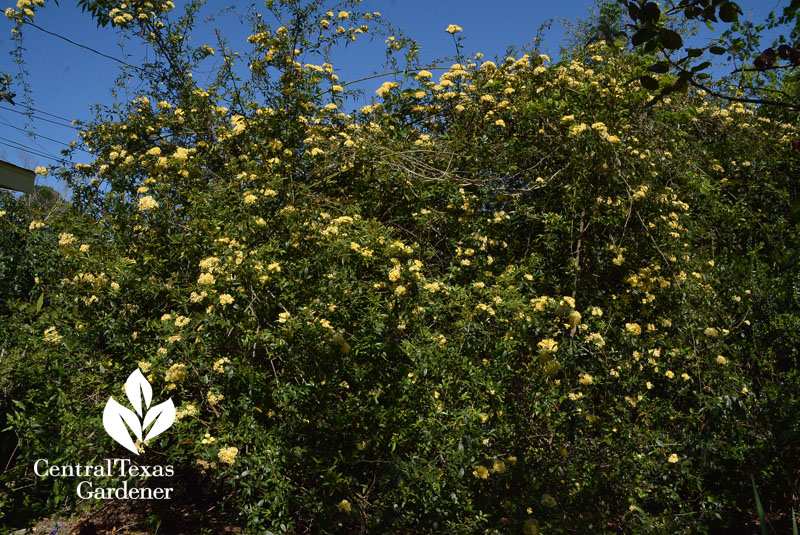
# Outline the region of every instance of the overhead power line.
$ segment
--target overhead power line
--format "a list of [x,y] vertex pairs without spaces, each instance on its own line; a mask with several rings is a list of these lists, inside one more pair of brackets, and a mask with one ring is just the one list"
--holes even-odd
[[70,124],[66,124],[41,117],[40,117],[24,112],[5,106],[0,106],[0,110],[1,109],[22,115],[27,117],[46,122],[59,126],[69,128],[78,129],[78,127]]
[[13,149],[18,150],[37,156],[61,163],[67,162],[64,158],[59,158],[13,141],[6,138],[0,137],[0,145],[3,145]]
[[60,119],[66,122],[71,124],[73,120],[68,118],[44,111],[34,107],[23,104],[15,104],[15,106],[21,107],[31,111],[37,112],[37,113],[58,119]]
[[27,22],[27,24],[45,33],[63,40],[75,46],[79,47],[116,62],[139,71],[143,71],[144,69],[133,65],[113,56],[104,53],[98,50],[83,44],[76,42],[71,39],[57,33],[45,29],[32,22]]
[[[69,147],[70,147],[70,144],[44,135],[33,132],[30,132],[22,128],[16,126],[6,121],[2,120],[1,122],[6,125],[19,131],[23,132],[36,138],[40,138]],[[89,152],[84,149],[80,147],[75,147],[79,150],[86,152]]]

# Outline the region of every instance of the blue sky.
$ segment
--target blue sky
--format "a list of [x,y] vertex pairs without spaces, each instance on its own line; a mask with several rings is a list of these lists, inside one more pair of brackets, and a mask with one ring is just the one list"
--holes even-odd
[[[27,78],[35,111],[33,121],[23,115],[25,102],[18,85],[17,107],[0,102],[0,159],[33,169],[37,165],[49,166],[54,162],[45,155],[58,155],[64,144],[76,139],[77,131],[64,119],[88,119],[92,114],[90,105],[94,103],[110,103],[112,99],[110,91],[117,76],[119,63],[31,27],[27,27],[25,37]],[[380,11],[386,18],[420,43],[424,61],[454,53],[452,37],[443,30],[451,23],[462,26],[467,53],[480,51],[489,56],[502,55],[509,45],[521,46],[531,41],[540,25],[548,19],[555,21],[541,45],[543,50],[557,58],[564,30],[558,21],[565,19],[574,20],[587,14],[593,0],[497,0],[490,5],[484,0],[364,0],[360,9]],[[35,23],[45,29],[111,56],[121,58],[129,54],[131,64],[148,51],[131,42],[122,43],[118,32],[110,28],[99,28],[69,0],[61,0],[58,7],[52,1],[37,13]],[[369,75],[381,68],[385,44],[377,39],[370,44],[364,42],[337,55],[334,64],[343,81]],[[219,28],[234,50],[247,49],[248,28],[237,20],[235,9],[219,18],[194,36],[195,44],[215,44],[213,29]],[[0,55],[0,71],[15,74],[19,70],[12,60],[11,23],[4,16],[0,25]],[[740,2],[746,15],[758,20],[779,4],[779,0],[749,0]],[[232,3],[211,0],[205,14]],[[73,161],[85,163],[91,160],[91,154],[77,153]],[[52,181],[37,179],[37,183],[45,183],[63,191],[63,186]],[[183,2],[176,1],[178,13]],[[249,3],[241,3],[243,12]]]

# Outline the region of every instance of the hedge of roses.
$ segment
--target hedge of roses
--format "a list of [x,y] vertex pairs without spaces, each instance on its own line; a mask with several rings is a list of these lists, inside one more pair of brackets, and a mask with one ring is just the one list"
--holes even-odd
[[[139,444],[141,464],[173,464],[191,485],[179,489],[174,501],[209,500],[226,521],[251,533],[702,533],[755,516],[750,475],[756,478],[763,502],[777,513],[790,511],[798,471],[796,407],[800,281],[797,271],[797,177],[796,126],[768,109],[716,101],[701,93],[676,94],[651,107],[648,93],[627,82],[643,73],[649,60],[597,44],[557,63],[533,49],[498,58],[459,54],[446,69],[416,64],[412,47],[375,13],[359,12],[357,2],[330,9],[320,2],[268,4],[288,24],[278,27],[254,15],[248,51],[192,45],[182,38],[194,19],[132,2],[104,21],[156,45],[158,59],[143,67],[135,99],[101,110],[80,136],[96,158],[91,164],[51,170],[72,184],[72,203],[44,209],[4,194],[0,201],[0,326],[3,481],[0,515],[10,526],[76,501],[70,482],[35,477],[30,468],[37,457],[87,465],[127,453],[102,431],[102,407],[137,367],[147,376],[158,400],[174,399],[178,422],[155,440]],[[410,50],[405,71],[373,82],[374,103],[351,111],[347,91],[326,56],[338,44],[375,35],[394,52]],[[221,58],[218,78],[203,86],[189,73],[212,55]]]

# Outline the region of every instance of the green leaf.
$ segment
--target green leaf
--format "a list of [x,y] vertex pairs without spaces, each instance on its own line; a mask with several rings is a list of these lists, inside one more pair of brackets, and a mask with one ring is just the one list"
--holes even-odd
[[655,78],[645,75],[639,77],[639,81],[644,88],[650,90],[656,90],[660,87],[658,82]]
[[727,52],[727,49],[723,47],[714,45],[716,46],[710,46],[709,50],[712,54],[719,55],[721,55]]
[[641,8],[639,15],[639,19],[643,24],[650,23],[655,24],[659,21],[661,14],[661,10],[655,2],[649,2]]
[[760,499],[755,482],[754,478],[751,474],[751,480],[757,509],[761,531],[762,535],[768,535],[767,529],[765,515]]
[[800,198],[793,203],[791,211],[791,218],[794,224],[800,224]]
[[732,2],[727,2],[720,6],[719,13],[719,17],[723,22],[730,23],[738,21],[739,16],[742,12],[740,7],[736,3]]
[[43,304],[44,297],[44,293],[41,293],[36,303],[35,311],[37,315],[41,311]]
[[666,29],[661,31],[660,39],[663,46],[666,48],[673,50],[678,49],[682,46],[683,42],[682,38],[677,32],[673,30]]
[[658,33],[652,30],[643,29],[638,31],[632,36],[631,40],[632,46],[638,46],[653,39]]
[[669,71],[669,64],[665,61],[660,61],[648,67],[647,70],[655,73],[659,73],[663,74]]
[[692,68],[692,72],[698,72],[704,70],[710,66],[711,66],[711,62],[707,61],[702,63],[701,63]]

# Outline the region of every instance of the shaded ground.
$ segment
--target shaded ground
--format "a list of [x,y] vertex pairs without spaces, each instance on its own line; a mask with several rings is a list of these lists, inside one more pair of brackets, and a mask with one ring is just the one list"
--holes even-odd
[[151,509],[135,502],[114,500],[105,505],[102,509],[87,509],[71,517],[62,518],[57,515],[50,518],[40,520],[35,526],[27,530],[23,529],[12,532],[13,535],[31,534],[32,535],[152,535],[156,533],[167,535],[198,535],[204,533],[226,535],[239,534],[240,530],[226,525],[220,522],[207,520],[214,514],[214,508],[199,512],[194,504],[184,505],[172,504],[159,510]]

